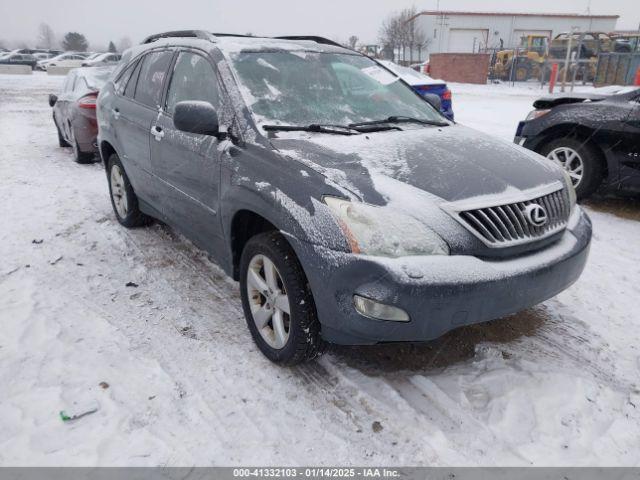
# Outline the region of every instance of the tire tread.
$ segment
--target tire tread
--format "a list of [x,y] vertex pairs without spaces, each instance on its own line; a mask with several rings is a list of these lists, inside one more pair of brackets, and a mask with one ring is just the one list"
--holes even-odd
[[[295,253],[283,235],[278,230],[259,234],[251,238],[247,243],[243,251],[241,261],[241,278],[240,283],[243,307],[248,326],[255,341],[262,352],[271,360],[278,364],[290,366],[311,360],[323,353],[325,346],[320,334],[320,325],[312,293],[305,274]],[[297,328],[298,334],[291,337],[291,327],[289,342],[293,338],[294,346],[286,346],[275,355],[273,349],[266,344],[257,330],[253,321],[246,292],[246,272],[250,261],[256,253],[267,254],[276,265],[283,280],[287,283],[288,291],[290,298],[291,320],[298,323]],[[292,291],[290,283],[297,285],[296,291]]]

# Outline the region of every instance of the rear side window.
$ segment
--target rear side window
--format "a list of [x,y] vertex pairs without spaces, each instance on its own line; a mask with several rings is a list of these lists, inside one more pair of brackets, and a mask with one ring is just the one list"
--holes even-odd
[[74,92],[78,92],[87,88],[87,85],[85,80],[81,77],[77,77],[76,80],[74,87]]
[[176,104],[181,101],[194,100],[205,101],[210,103],[214,106],[218,106],[218,89],[217,78],[214,69],[206,58],[197,54],[186,52],[181,52],[176,62],[167,95],[166,107],[168,114],[173,114]]
[[123,95],[129,98],[133,98],[136,88],[137,82],[139,75],[142,63],[142,61],[139,61],[136,66],[128,81]]
[[63,90],[63,91],[67,92],[72,91],[74,85],[75,79],[75,73],[74,73],[67,76]]
[[155,108],[159,106],[162,94],[162,90],[167,73],[173,54],[171,51],[158,51],[147,54],[142,61],[142,65],[139,75],[134,98],[139,102],[150,107]]
[[124,93],[125,88],[135,69],[139,62],[135,62],[128,66],[125,70],[114,83],[115,87],[117,93],[121,95]]

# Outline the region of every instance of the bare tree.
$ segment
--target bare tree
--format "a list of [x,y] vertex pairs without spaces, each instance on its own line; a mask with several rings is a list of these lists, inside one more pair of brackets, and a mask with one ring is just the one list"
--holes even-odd
[[[416,51],[418,59],[420,59],[422,51],[428,44],[428,40],[426,34],[417,25],[415,21],[418,12],[414,6],[393,14],[384,20],[380,30],[380,40],[383,46],[383,51],[387,52],[386,57],[393,51],[393,56],[397,56],[399,60],[413,62]],[[407,59],[407,52],[409,55]]]
[[132,42],[130,38],[125,36],[120,39],[118,43],[118,51],[120,52],[124,52],[124,51],[132,46]]
[[348,44],[351,49],[355,50],[359,39],[357,36],[353,35],[351,36],[350,36],[348,40]]
[[39,25],[38,30],[38,34],[37,45],[42,48],[51,49],[56,46],[56,37],[54,32],[52,28],[48,24],[43,22]]

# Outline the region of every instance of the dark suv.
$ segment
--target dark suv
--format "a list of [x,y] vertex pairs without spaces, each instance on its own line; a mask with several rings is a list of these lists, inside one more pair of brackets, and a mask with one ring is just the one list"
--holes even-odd
[[372,344],[388,341],[420,341],[433,339],[458,326],[497,318],[541,302],[569,286],[578,278],[586,262],[591,234],[590,220],[575,203],[575,193],[564,171],[531,151],[491,138],[449,121],[397,76],[370,58],[318,37],[257,38],[188,31],[156,35],[126,52],[118,68],[98,98],[99,144],[117,220],[127,228],[146,224],[150,216],[163,220],[209,252],[233,279],[239,280],[247,324],[260,350],[273,361],[290,364],[315,357],[324,341],[345,344]]

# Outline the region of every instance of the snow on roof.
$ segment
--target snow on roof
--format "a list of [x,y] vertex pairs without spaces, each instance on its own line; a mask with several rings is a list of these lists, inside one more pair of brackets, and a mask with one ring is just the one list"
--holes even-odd
[[319,52],[342,53],[355,53],[347,49],[329,44],[319,43],[312,40],[292,40],[272,38],[252,37],[239,37],[229,36],[227,37],[216,37],[215,45],[227,53],[239,53],[243,51],[266,51],[270,50],[283,51],[302,51]]

